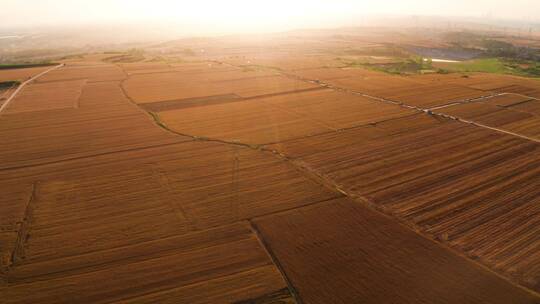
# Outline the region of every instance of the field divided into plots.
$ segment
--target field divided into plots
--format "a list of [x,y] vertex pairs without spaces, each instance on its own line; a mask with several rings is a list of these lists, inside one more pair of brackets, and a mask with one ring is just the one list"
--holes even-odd
[[46,110],[63,109],[75,108],[78,107],[78,101],[82,91],[82,89],[85,84],[86,80],[72,80],[70,81],[66,81],[41,84],[43,83],[36,83],[30,86],[17,95],[13,102],[13,104],[6,108],[5,113],[37,112]]
[[229,65],[214,65],[201,67],[195,72],[191,72],[192,65],[185,66],[188,72],[181,72],[138,75],[134,72],[145,69],[133,70],[124,85],[127,94],[144,109],[156,113],[161,123],[178,133],[257,145],[278,142],[382,121],[412,114],[414,111],[375,102],[365,98],[322,88],[318,85],[278,75],[273,71],[245,71],[238,69],[231,71]]
[[0,107],[2,107],[4,103],[8,101],[8,99],[16,90],[18,86],[31,78],[44,72],[52,67],[47,66],[47,67],[20,68],[12,69],[1,69],[0,74]]
[[[538,262],[540,150],[535,142],[329,88],[269,69],[251,69],[210,62],[105,64],[100,56],[79,62],[74,61],[28,85],[0,117],[1,148],[0,181],[3,191],[0,207],[8,212],[0,215],[0,296],[9,303],[242,303],[294,303],[297,296],[303,303],[399,302],[404,303],[537,303],[538,296],[505,280],[510,279],[536,291],[540,290]],[[457,84],[450,86],[429,84],[436,80],[398,77],[356,69],[317,69],[319,59],[297,65],[281,58],[277,62],[309,78],[316,74],[352,90],[363,90],[428,107],[485,95],[486,91]],[[517,111],[534,113],[536,107],[523,103]],[[471,260],[477,260],[505,277],[499,277]],[[414,95],[427,89],[423,99]]]
[[416,77],[408,77],[391,75],[355,68],[325,68],[323,69],[312,69],[299,71],[295,71],[294,74],[305,79],[316,80],[336,87],[374,96],[392,101],[422,108],[429,108],[477,98],[492,95],[492,93],[476,89],[450,83],[431,81],[427,79]]
[[[229,141],[256,144],[279,142],[268,147],[275,148],[288,157],[299,157],[299,161],[352,193],[367,197],[377,208],[409,222],[412,226],[461,251],[521,283],[535,289],[540,274],[536,268],[538,240],[534,237],[539,231],[534,228],[538,218],[535,208],[538,203],[538,193],[529,191],[538,185],[538,177],[534,174],[539,169],[537,144],[511,136],[505,136],[493,131],[454,122],[435,116],[425,115],[390,104],[331,90],[322,90],[213,105],[203,105],[176,110],[159,112],[160,120],[170,129],[183,133]],[[428,80],[405,79],[401,77],[384,81],[380,75],[371,76],[371,72],[365,72],[367,84],[354,78],[359,71],[343,70],[353,80],[373,88],[371,77],[379,80],[382,87],[372,92],[376,95],[407,104],[423,107],[439,106],[455,102],[463,102],[495,94],[459,85],[430,84]],[[504,230],[500,229],[502,223],[513,217],[512,224]],[[301,126],[291,123],[296,115],[301,120]],[[317,69],[299,71],[305,74],[317,72]],[[325,77],[336,78],[325,68]],[[387,82],[396,89],[385,88]],[[302,152],[294,150],[298,143]],[[504,245],[511,240],[515,242],[510,246]],[[521,170],[512,171],[516,166]]]
[[378,103],[358,96],[354,96],[329,90],[317,90],[308,92],[294,93],[271,97],[264,97],[215,105],[191,107],[175,110],[159,112],[158,116],[166,126],[181,133],[258,145],[277,142],[364,125],[392,119],[413,114],[416,111],[404,109],[391,105]]
[[453,106],[437,110],[436,111],[444,114],[489,126],[529,137],[540,141],[540,100],[535,99],[526,96],[509,93],[504,93],[506,94],[483,100],[478,102],[466,103]]
[[512,93],[526,95],[536,98],[540,98],[540,82],[538,79],[524,78],[515,76],[494,74],[470,73],[466,74],[427,75],[411,77],[415,80],[433,84],[438,83],[457,85],[487,92],[508,93]]
[[509,285],[503,280],[432,243],[426,243],[424,239],[388,218],[370,210],[355,202],[345,199],[340,199],[257,219],[255,224],[271,250],[280,261],[285,272],[305,303],[487,303],[531,303],[535,301],[533,296],[524,294]]
[[[319,202],[339,196],[304,177],[292,167],[272,156],[240,147],[231,147],[225,144],[188,142],[164,147],[155,147],[24,169],[1,172],[2,184],[13,182],[28,186],[19,191],[30,208],[15,210],[11,216],[26,225],[28,238],[7,271],[5,295],[15,303],[52,302],[55,298],[67,303],[72,301],[98,303],[114,300],[139,301],[166,301],[186,303],[198,298],[199,303],[207,303],[203,294],[215,297],[218,302],[231,302],[256,298],[286,289],[286,285],[245,220],[250,218]],[[203,292],[203,282],[215,287]],[[71,285],[68,292],[61,287]]]
[[[51,109],[18,113],[10,110],[25,106],[17,106],[17,98],[1,117],[0,124],[0,133],[3,143],[0,149],[0,154],[3,160],[0,168],[7,168],[39,164],[92,155],[139,148],[148,146],[169,144],[186,140],[155,127],[147,115],[126,101],[116,102],[111,99],[111,104],[107,106],[96,105],[90,106],[92,97],[87,95],[84,88],[79,100],[80,104],[78,108]],[[120,92],[120,88],[116,85],[115,91]],[[106,88],[107,84],[100,84]],[[98,103],[105,102],[101,99]]]
[[95,82],[118,81],[125,79],[125,74],[119,67],[107,64],[100,64],[84,65],[70,64],[59,70],[53,71],[38,79],[37,83],[44,83],[83,79],[90,83]]
[[[246,221],[250,218],[315,203],[340,196],[303,176],[294,168],[270,154],[253,151],[244,147],[213,143],[193,142],[191,138],[173,134],[157,126],[148,115],[134,105],[125,97],[118,81],[89,81],[97,76],[100,67],[78,67],[76,76],[67,67],[65,76],[60,69],[54,76],[55,80],[36,82],[28,86],[29,92],[36,88],[53,90],[60,83],[71,89],[80,90],[76,107],[58,109],[48,101],[49,108],[29,106],[41,100],[39,94],[20,95],[1,117],[3,146],[0,178],[4,195],[1,201],[3,213],[1,218],[2,282],[0,292],[7,303],[65,302],[96,303],[115,301],[189,303],[232,302],[271,297],[291,299],[285,282]],[[89,72],[88,79],[70,79],[82,77],[86,68]],[[101,72],[106,76],[111,67],[105,65]],[[29,111],[13,111],[26,104]]]
[[537,143],[465,124],[422,114],[416,117],[410,117],[379,124],[375,127],[361,128],[278,144],[271,147],[276,149],[338,184],[345,191],[364,197],[369,204],[382,211],[402,219],[417,229],[506,275],[534,289],[539,289],[538,248],[539,194],[540,147]]
[[169,72],[163,71],[156,73],[143,73],[139,74],[134,71],[130,72],[129,78],[123,85],[128,95],[137,103],[146,103],[164,101],[181,101],[186,99],[229,94],[234,94],[243,98],[282,93],[317,87],[315,85],[287,78],[279,75],[274,71],[252,71],[235,68],[222,64],[202,64],[196,69],[191,66],[186,67],[187,72],[178,67],[170,67]]
[[539,108],[540,102],[540,81],[511,76],[476,74],[462,76],[450,75],[431,75],[407,77],[385,75],[381,73],[354,68],[324,68],[295,71],[294,74],[304,79],[318,81],[339,88],[369,95],[389,101],[428,110],[432,108],[435,112],[510,132],[538,140],[540,132]]

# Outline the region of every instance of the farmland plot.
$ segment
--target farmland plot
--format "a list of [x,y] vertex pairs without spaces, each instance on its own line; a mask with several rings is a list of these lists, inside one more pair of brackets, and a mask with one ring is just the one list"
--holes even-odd
[[[88,83],[84,86],[78,101],[78,107],[87,110],[101,110],[101,114],[103,116],[114,111],[115,106],[126,108],[129,106],[128,101],[119,86],[120,82],[101,82],[97,83]],[[107,111],[99,109],[105,106]]]
[[540,98],[540,88],[537,86],[531,86],[524,84],[524,86],[520,83],[516,84],[502,87],[501,88],[497,88],[496,91],[504,93],[514,93],[532,97],[536,98]]
[[[206,295],[220,302],[232,302],[254,298],[277,292],[288,294],[284,281],[244,221],[250,218],[307,205],[340,196],[303,177],[296,169],[270,154],[222,144],[189,142],[161,147],[148,148],[14,170],[3,170],[0,174],[0,182],[5,186],[15,181],[33,184],[36,189],[31,204],[31,219],[26,233],[24,245],[6,274],[7,286],[0,293],[14,303],[59,301],[69,303],[74,301],[98,303],[119,300],[138,302],[167,301],[178,303],[205,303]],[[24,190],[12,194],[11,201],[18,197],[26,202],[27,194]],[[72,285],[68,291],[63,287]]]
[[[524,136],[540,140],[540,102],[535,100],[511,99],[505,98],[501,100],[494,98],[482,102],[463,104],[437,110],[435,111],[488,126],[515,133]],[[508,95],[502,95],[503,98]]]
[[538,222],[540,157],[538,144],[512,136],[455,122],[445,121],[440,122],[434,118],[414,128],[408,128],[410,118],[378,124],[375,128],[384,130],[382,135],[367,137],[365,128],[334,134],[329,134],[278,144],[273,147],[305,164],[349,192],[365,197],[374,207],[404,220],[413,227],[459,250],[520,283],[539,290],[540,272],[536,266],[539,259]]
[[[4,290],[0,289],[7,303],[43,303],[47,302],[66,303],[107,303],[111,301],[122,301],[128,303],[206,303],[210,300],[228,303],[262,297],[267,294],[281,291],[287,293],[284,281],[251,232],[243,225],[232,226],[179,236],[157,239],[153,241],[85,255],[84,258],[105,267],[81,270],[74,274],[67,274],[48,279],[42,278],[22,284],[11,284]],[[45,262],[37,262],[20,266],[21,273],[49,271],[82,262],[67,258]],[[104,257],[107,264],[100,260]]]
[[[534,143],[431,115],[322,88],[318,85],[278,75],[273,70],[246,70],[209,62],[173,64],[147,63],[112,65],[99,62],[101,55],[56,71],[32,85],[45,86],[82,82],[76,108],[41,109],[30,107],[29,111],[0,115],[0,186],[3,190],[0,205],[5,214],[0,214],[0,297],[10,303],[255,303],[294,302],[297,295],[306,303],[402,302],[407,303],[535,303],[537,297],[407,228],[416,229],[523,285],[538,291],[538,200],[539,150]],[[350,69],[327,70],[347,74],[354,85],[401,90],[422,81],[398,77],[385,80],[380,74]],[[366,204],[393,215],[411,226],[407,227],[344,197],[335,187],[368,200]],[[267,147],[284,153],[280,157],[251,145],[280,142]],[[535,112],[535,105],[516,109],[516,113]],[[202,140],[197,137],[212,137],[230,142]],[[155,112],[155,121],[140,108]],[[286,283],[280,270],[284,271],[292,285]]]
[[[253,151],[244,147],[212,143],[196,143],[191,138],[172,134],[154,124],[149,117],[125,98],[118,81],[110,82],[88,83],[82,89],[79,108],[7,113],[0,118],[3,161],[0,176],[0,184],[5,195],[0,201],[2,207],[0,243],[1,249],[0,295],[8,303],[44,303],[49,302],[72,303],[103,303],[113,301],[141,303],[205,303],[209,301],[231,303],[271,297],[293,300],[282,277],[245,220],[254,217],[310,204],[340,196],[301,175],[297,170],[270,154]],[[38,85],[48,85],[58,82],[45,82]]]
[[339,199],[291,211],[258,218],[254,222],[273,253],[279,260],[287,276],[296,288],[304,303],[475,303],[535,303],[535,297],[517,287],[508,285],[506,281],[408,230],[386,217],[347,199]]
[[417,85],[419,82],[406,77],[389,75],[382,73],[359,68],[325,68],[321,69],[312,69],[297,71],[294,72],[294,74],[306,79],[319,80],[335,86],[344,88],[368,94],[372,94],[381,90],[407,87],[413,85]]
[[510,107],[511,110],[526,112],[532,114],[539,116],[540,116],[540,101],[536,100],[528,100],[530,101],[513,104]]
[[2,183],[3,194],[0,198],[0,207],[2,211],[0,215],[0,282],[2,282],[5,277],[5,270],[11,263],[13,252],[17,249],[19,241],[18,231],[25,228],[21,226],[25,217],[26,207],[33,194],[33,187],[31,183],[11,182]]
[[86,82],[86,80],[74,80],[70,81],[65,81],[50,83],[36,83],[28,85],[22,92],[18,94],[11,104],[6,108],[5,113],[15,113],[41,111],[56,109],[65,109],[78,107],[78,101],[82,91],[82,89]]
[[278,142],[294,138],[331,131],[329,127],[324,124],[255,100],[251,100],[200,107],[196,107],[167,111],[159,113],[160,120],[169,128],[180,133],[252,144],[260,144]]
[[[51,124],[43,126],[37,125],[30,127],[11,122],[16,121],[21,123],[21,115],[4,115],[0,123],[0,133],[2,137],[3,144],[0,150],[0,155],[3,160],[1,167],[6,168],[38,164],[91,155],[138,148],[155,145],[169,144],[186,140],[180,137],[169,135],[166,131],[155,128],[151,121],[140,112],[130,113],[126,111],[114,117],[109,116],[98,120],[95,116],[82,114],[78,115],[72,111],[58,113],[55,118],[51,118]],[[62,123],[56,119],[67,115],[71,118],[79,117],[81,120]],[[34,115],[24,115],[24,118],[30,120],[42,114],[31,113]],[[81,119],[87,116],[87,120]]]
[[213,74],[209,72],[194,75],[179,73],[167,73],[151,74],[133,75],[125,82],[124,86],[129,96],[137,103],[144,103],[162,101],[177,100],[181,102],[183,99],[230,94],[235,94],[242,97],[250,97],[288,92],[316,87],[315,85],[296,80],[289,79],[282,76],[268,74],[268,72],[252,72],[234,71]]
[[379,102],[359,96],[342,93],[329,90],[323,91],[316,91],[279,96],[259,99],[259,101],[269,104],[314,120],[319,121],[329,126],[333,129],[342,129],[389,120],[416,113],[416,111],[408,109],[404,109],[397,106]]
[[74,66],[69,64],[62,68],[48,73],[39,79],[38,82],[49,82],[71,80],[85,79],[89,82],[110,81],[117,81],[125,79],[125,74],[120,68],[114,65],[107,64],[103,64],[87,66]]
[[194,105],[181,109],[159,112],[160,120],[168,127],[180,133],[252,144],[263,144],[283,141],[306,136],[389,120],[416,113],[415,111],[359,97],[324,89],[255,99],[244,101],[232,100],[226,103],[203,106]]
[[503,93],[514,93],[531,96],[531,97],[540,98],[540,83],[535,79],[530,79],[507,75],[474,73],[465,77],[457,75],[456,76],[450,75],[443,75],[435,76],[436,82],[440,82],[463,86],[479,90]]
[[461,86],[484,91],[501,91],[502,88],[519,84],[534,87],[538,85],[536,80],[529,79],[508,75],[484,73],[451,73],[449,74],[432,74],[412,76],[413,79],[426,84],[448,84]]
[[[1,168],[6,168],[31,165],[115,151],[179,142],[188,139],[173,135],[155,126],[149,117],[125,98],[117,82],[110,83],[88,84],[84,87],[85,79],[59,82],[30,84],[7,108],[0,118],[0,137],[2,141],[0,148]],[[53,108],[61,102],[71,104],[68,108]],[[62,91],[57,92],[54,88],[61,84]],[[74,108],[72,103],[78,100],[78,108]],[[65,99],[56,99],[63,96]]]
[[370,71],[358,68],[340,69],[335,68],[333,69],[326,69],[297,71],[296,74],[307,79],[319,80],[337,87],[375,96],[410,105],[426,108],[443,105],[459,101],[467,100],[489,95],[491,94],[483,91],[452,84],[444,84],[426,81],[427,79],[388,75],[380,72]]
[[514,94],[502,94],[504,95],[499,95],[488,99],[482,100],[487,103],[503,107],[505,107],[515,105],[531,100],[532,98],[526,96]]
[[206,74],[210,77],[222,77],[221,73],[233,72],[239,70],[237,68],[212,62],[201,62],[183,63],[179,64],[160,62],[151,63],[145,62],[147,63],[137,63],[121,64],[121,68],[125,70],[127,75],[150,74],[155,74],[180,73],[184,76],[188,74],[195,77],[200,76],[199,74]]
[[490,93],[486,93],[482,91],[467,88],[459,86],[443,84],[445,85],[419,85],[403,88],[378,90],[378,91],[373,93],[374,95],[406,104],[420,107],[427,108],[449,104],[456,102],[474,99],[490,95]]
[[51,68],[52,67],[35,67],[33,68],[11,69],[0,70],[0,82],[9,81],[20,81],[22,82]]

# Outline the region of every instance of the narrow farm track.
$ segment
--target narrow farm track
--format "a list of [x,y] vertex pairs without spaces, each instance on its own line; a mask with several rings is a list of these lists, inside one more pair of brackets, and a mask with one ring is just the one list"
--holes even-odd
[[2,105],[0,108],[0,116],[2,113],[8,106],[21,90],[23,90],[26,85],[38,79],[44,75],[52,71],[60,68],[64,66],[64,64],[60,64],[58,65],[53,67],[39,74],[34,76],[27,80],[17,87],[17,88],[11,95]]

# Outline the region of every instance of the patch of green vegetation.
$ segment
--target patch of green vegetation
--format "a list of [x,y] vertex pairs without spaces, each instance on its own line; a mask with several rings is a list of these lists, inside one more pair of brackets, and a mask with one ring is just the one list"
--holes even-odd
[[376,71],[398,75],[408,75],[434,73],[444,74],[453,73],[468,73],[477,72],[513,75],[527,77],[540,78],[540,62],[519,59],[497,58],[482,58],[466,61],[451,63],[438,63],[434,65],[431,59],[426,59],[422,57],[410,57],[404,60],[399,58],[394,58],[394,61],[389,63],[372,63],[364,61],[343,59],[340,61],[347,67],[361,67]]
[[446,64],[444,68],[452,72],[474,72],[497,73],[505,73],[505,66],[501,60],[494,58],[488,58],[484,59],[478,59],[466,61]]
[[422,74],[427,73],[433,73],[437,72],[433,67],[431,59],[425,59],[422,57],[408,57],[410,58],[404,59],[395,58],[396,62],[386,63],[372,63],[360,61],[348,60],[344,60],[342,61],[346,66],[351,67],[363,67],[368,69],[391,74],[400,75]]
[[522,63],[516,63],[511,61],[507,61],[506,64],[507,66],[517,72],[518,75],[522,75],[522,76],[538,78],[540,77],[540,62],[537,61],[525,63],[521,62]]
[[7,89],[16,86],[20,85],[20,82],[18,81],[4,81],[0,82],[0,89]]
[[479,72],[501,74],[506,74],[527,77],[540,77],[540,62],[534,61],[529,61],[513,59],[491,58],[484,58],[467,61],[447,64],[445,64],[444,69],[450,72],[460,72],[464,73],[471,72]]
[[34,67],[43,67],[56,65],[56,63],[48,62],[45,62],[41,63],[28,63],[8,64],[0,64],[0,70],[13,69],[33,68]]

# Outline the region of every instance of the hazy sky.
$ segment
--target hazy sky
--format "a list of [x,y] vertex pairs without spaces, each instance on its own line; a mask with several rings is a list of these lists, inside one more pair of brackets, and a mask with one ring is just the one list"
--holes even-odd
[[268,0],[262,1],[250,0],[196,0],[184,1],[160,0],[0,0],[2,9],[0,11],[0,27],[27,25],[54,25],[100,23],[130,23],[138,21],[145,23],[156,21],[173,22],[187,28],[192,27],[196,32],[201,30],[227,32],[266,30],[280,30],[307,27],[324,27],[348,25],[354,25],[361,15],[379,14],[398,15],[421,15],[482,16],[490,15],[497,18],[505,18],[540,21],[540,0],[378,0],[374,1],[362,0]]

